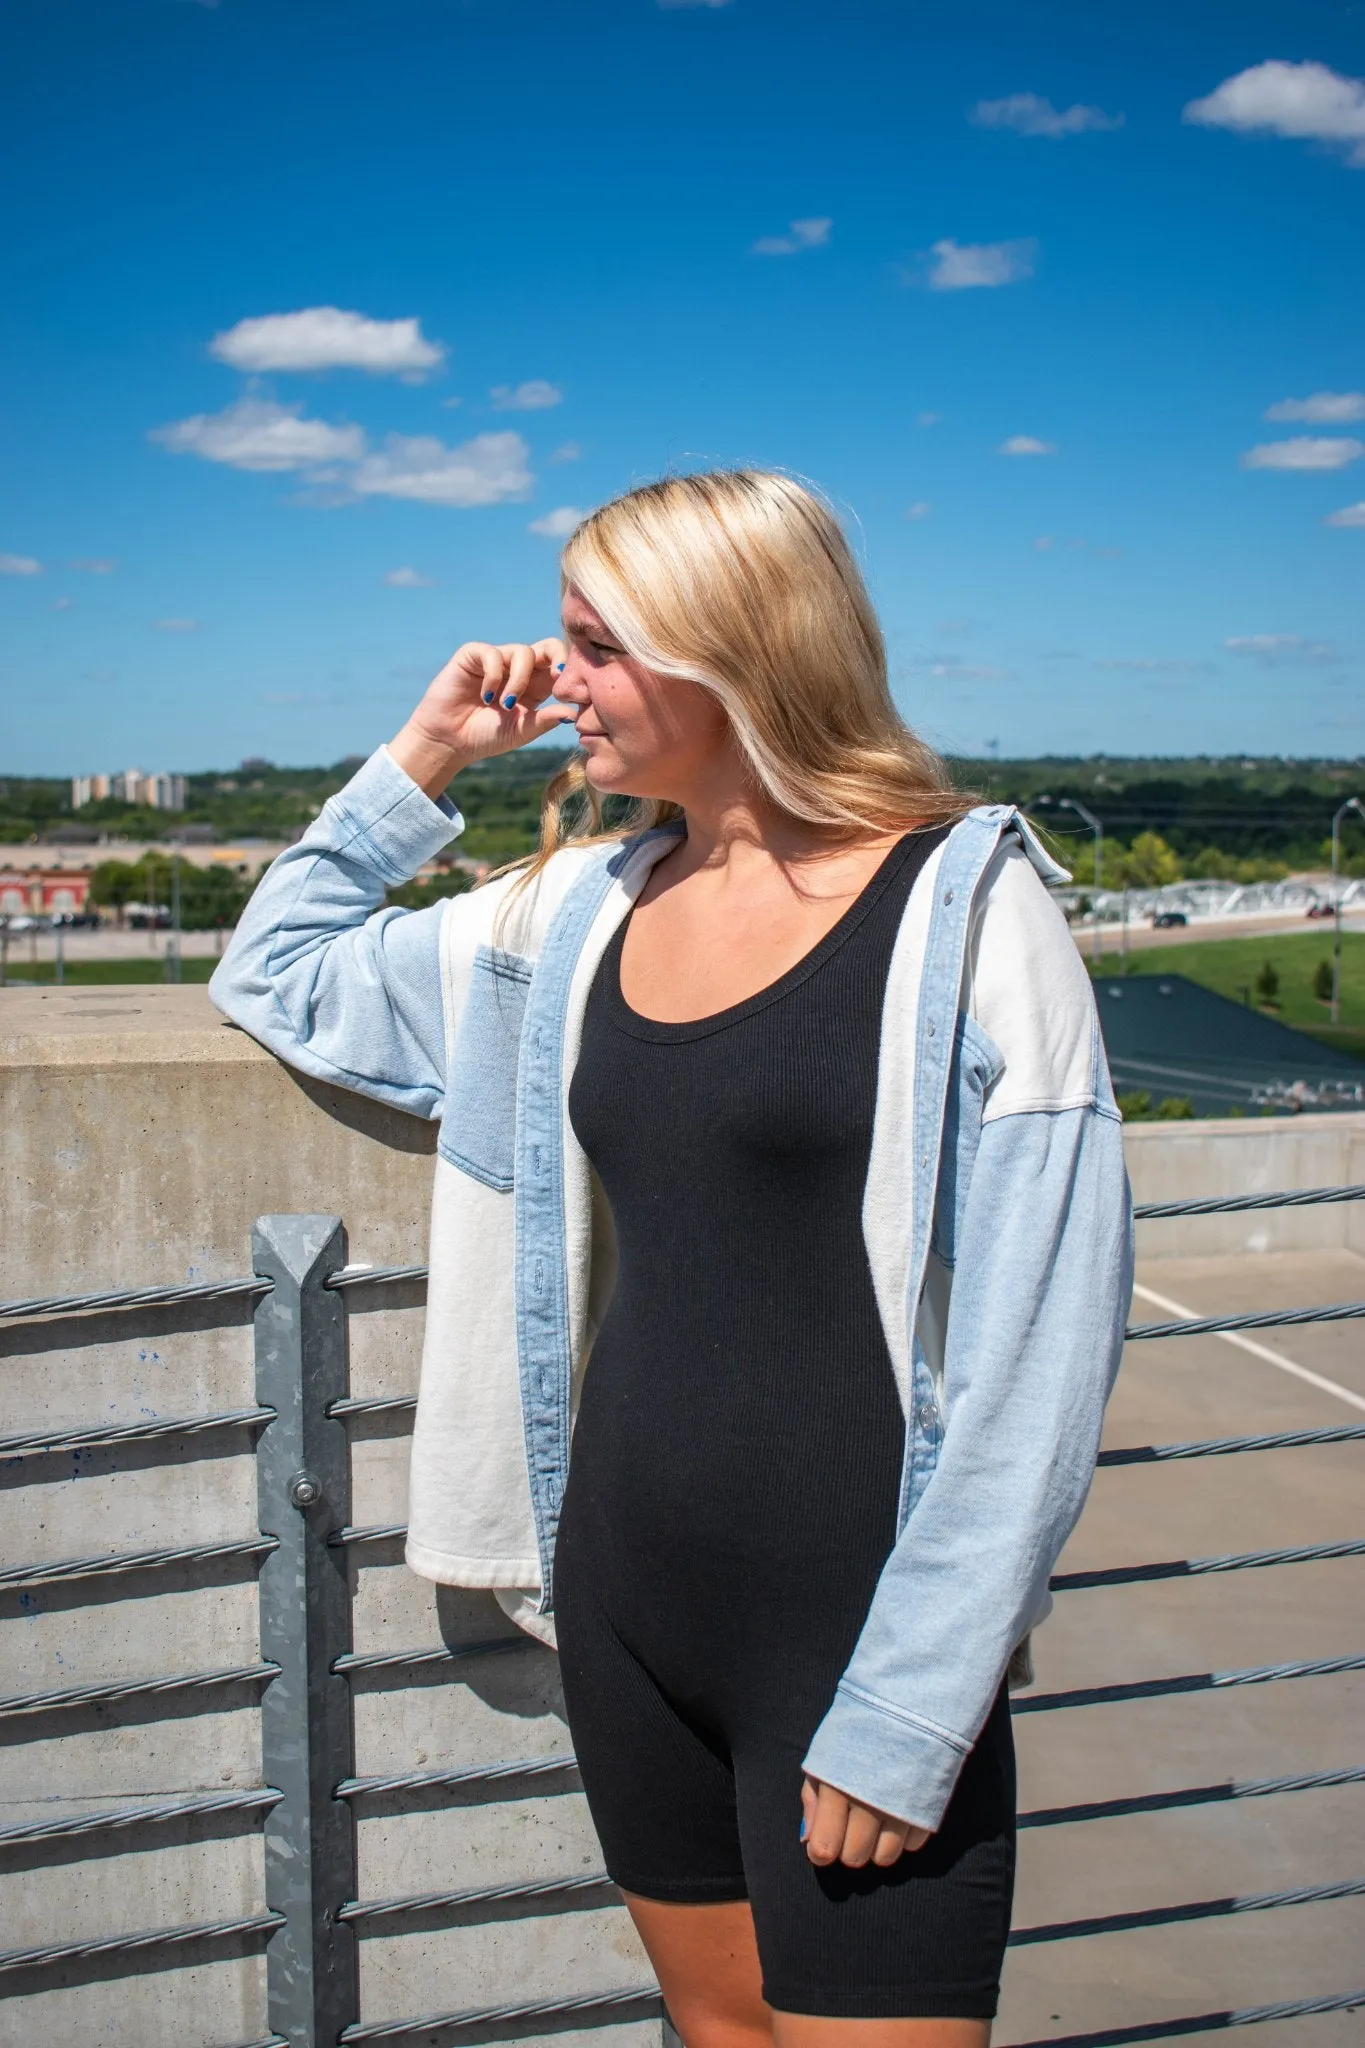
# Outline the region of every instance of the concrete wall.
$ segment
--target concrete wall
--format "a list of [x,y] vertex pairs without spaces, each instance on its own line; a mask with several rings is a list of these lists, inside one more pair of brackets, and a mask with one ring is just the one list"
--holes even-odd
[[[293,1075],[209,1012],[200,989],[0,993],[0,1240],[4,1298],[231,1276],[248,1271],[250,1220],[266,1211],[332,1211],[345,1217],[351,1261],[403,1263],[423,1260],[434,1129]],[[249,1312],[214,1308],[104,1316],[0,1331],[0,1434],[250,1405],[253,1397]],[[0,1552],[13,1563],[243,1536],[255,1530],[254,1475],[248,1438],[217,1438],[0,1462]],[[258,1654],[252,1572],[230,1567],[0,1595],[0,1693],[250,1661]],[[258,1719],[252,1694],[0,1720],[0,1825],[153,1796],[260,1783]],[[259,1824],[184,1824],[157,1835],[0,1855],[0,1925],[8,1948],[257,1911],[263,1896]],[[362,2013],[372,2020],[645,1983],[649,1971],[620,1909],[594,1902],[578,1913],[459,1922],[434,1916],[362,1942]],[[138,2041],[140,2048],[246,2043],[266,2033],[263,1962],[252,1949],[185,1951],[147,1976],[104,1963],[2,1984],[0,2045],[50,2040],[69,2048]],[[359,1814],[360,1893],[371,1897],[579,1873],[600,1857],[573,1780],[554,1792],[401,1803]],[[567,1747],[552,1657],[533,1648],[440,1673],[409,1690],[356,1686],[355,1725],[359,1773],[442,1768],[538,1756]],[[1139,1201],[1365,1179],[1365,1117],[1131,1127],[1128,1151]],[[485,1596],[436,1592],[404,1571],[395,1546],[374,1546],[354,1568],[354,1647],[361,1652],[484,1639],[508,1627]],[[1191,1252],[1362,1243],[1360,1211],[1340,1208],[1142,1227],[1147,1250]],[[422,1323],[419,1290],[349,1299],[352,1393],[398,1393],[415,1387]],[[353,1520],[363,1525],[405,1518],[406,1426],[355,1427]],[[614,2029],[614,2048],[658,2042],[656,2022]]]
[[[1131,1124],[1125,1128],[1125,1149],[1136,1205],[1330,1186],[1365,1185],[1365,1114],[1350,1112],[1279,1117]],[[1141,1223],[1138,1230],[1139,1254],[1151,1257],[1188,1256],[1335,1249],[1365,1250],[1365,1203],[1258,1211]]]

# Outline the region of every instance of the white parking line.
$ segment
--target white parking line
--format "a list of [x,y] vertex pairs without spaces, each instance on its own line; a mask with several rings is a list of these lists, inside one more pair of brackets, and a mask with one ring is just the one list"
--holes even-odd
[[[1334,1381],[1312,1371],[1235,1332],[1214,1332],[1220,1341],[1226,1342],[1322,1391],[1332,1395],[1358,1410],[1365,1411],[1365,1398]],[[1136,1282],[1133,1292],[1174,1318],[1193,1321],[1200,1313]]]

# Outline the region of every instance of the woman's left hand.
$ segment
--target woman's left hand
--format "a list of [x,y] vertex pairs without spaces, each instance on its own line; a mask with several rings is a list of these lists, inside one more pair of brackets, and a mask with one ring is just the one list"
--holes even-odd
[[839,1863],[855,1869],[870,1864],[889,1868],[904,1854],[920,1849],[929,1838],[931,1831],[869,1807],[832,1786],[804,1778],[802,1792],[805,1849],[810,1862],[823,1867]]

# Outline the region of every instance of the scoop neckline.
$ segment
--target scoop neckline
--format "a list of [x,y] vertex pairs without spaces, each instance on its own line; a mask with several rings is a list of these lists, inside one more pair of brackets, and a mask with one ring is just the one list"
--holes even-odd
[[657,1042],[680,1042],[732,1028],[788,996],[820,970],[854,933],[904,866],[925,828],[919,828],[900,836],[837,921],[817,943],[777,979],[740,1002],[700,1018],[675,1022],[648,1018],[631,1007],[622,993],[620,971],[622,954],[632,909],[615,932],[604,963],[606,970],[604,989],[614,1025],[628,1035]]

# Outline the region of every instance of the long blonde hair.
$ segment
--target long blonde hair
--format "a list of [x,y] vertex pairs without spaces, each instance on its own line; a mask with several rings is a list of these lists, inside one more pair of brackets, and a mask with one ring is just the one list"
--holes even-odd
[[[868,830],[905,829],[957,820],[976,799],[952,788],[944,761],[903,722],[890,695],[883,635],[857,563],[833,512],[811,489],[780,473],[738,469],[669,477],[631,491],[591,512],[572,532],[562,555],[562,577],[596,610],[627,654],[655,673],[700,684],[720,701],[757,783],[776,806],[843,839]],[[603,808],[578,755],[547,786],[542,812],[540,847],[526,874],[529,880],[562,844],[596,838],[621,838],[681,816],[679,806],[654,799],[636,800],[611,831],[603,831]]]

